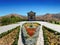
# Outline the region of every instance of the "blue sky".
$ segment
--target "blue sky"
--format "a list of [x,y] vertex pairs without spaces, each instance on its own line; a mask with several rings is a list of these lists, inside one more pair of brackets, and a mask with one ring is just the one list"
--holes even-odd
[[35,14],[38,15],[42,15],[48,13],[52,14],[53,13],[60,13],[60,0],[0,0],[0,16],[2,16],[13,13],[13,14],[17,13],[15,14],[20,14],[25,16],[26,14],[27,16],[27,12],[31,11],[31,10],[37,13]]

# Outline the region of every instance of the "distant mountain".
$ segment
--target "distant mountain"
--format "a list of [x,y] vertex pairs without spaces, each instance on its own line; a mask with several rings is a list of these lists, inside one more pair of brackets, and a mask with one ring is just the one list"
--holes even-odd
[[1,16],[0,17],[0,23],[3,21],[1,20],[7,18],[8,19],[12,17],[15,18],[15,17],[20,19],[21,20],[27,20],[26,16],[24,16],[17,14],[7,14],[9,15]]
[[10,17],[12,16],[17,17],[21,17],[19,18],[23,19],[27,17],[17,14],[9,14],[5,16],[1,16],[4,17]]
[[[60,13],[58,14],[48,14],[37,16],[36,15],[36,20],[51,20],[60,21]],[[18,17],[22,19],[27,19],[28,17],[27,16],[23,16],[18,14],[8,14],[8,15],[0,17],[0,21],[3,17],[9,17],[13,16]]]
[[53,14],[53,17],[56,18],[60,19],[60,13],[58,14]]
[[60,21],[60,14],[46,14],[42,16],[38,16],[37,15],[36,20],[51,20]]

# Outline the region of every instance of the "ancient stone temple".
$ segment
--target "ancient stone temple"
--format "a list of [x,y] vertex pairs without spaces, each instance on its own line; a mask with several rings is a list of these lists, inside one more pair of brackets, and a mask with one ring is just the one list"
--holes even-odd
[[31,21],[35,21],[35,15],[36,13],[32,11],[31,11],[27,13],[28,15],[28,20]]

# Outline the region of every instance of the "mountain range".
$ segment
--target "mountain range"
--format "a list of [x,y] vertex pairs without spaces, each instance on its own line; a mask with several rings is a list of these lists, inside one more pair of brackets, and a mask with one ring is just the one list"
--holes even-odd
[[[49,20],[60,21],[60,13],[56,14],[48,14],[36,16],[36,20],[40,20],[38,21],[43,20],[47,20],[48,21]],[[2,16],[1,15],[0,20],[4,17],[11,17],[12,15],[16,17],[18,17],[22,19],[28,19],[28,17],[27,16],[23,16],[18,14],[7,14],[9,15]]]
[[60,21],[60,14],[44,14],[46,15],[38,16],[37,15],[36,20],[47,20],[48,21],[49,20]]

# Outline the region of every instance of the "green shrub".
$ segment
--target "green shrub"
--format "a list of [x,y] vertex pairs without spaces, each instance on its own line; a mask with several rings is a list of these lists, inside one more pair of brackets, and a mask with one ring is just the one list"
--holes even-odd
[[3,17],[1,21],[2,26],[3,25],[6,25],[19,22],[22,21],[26,21],[26,19],[22,19],[19,17],[12,16],[10,17]]

